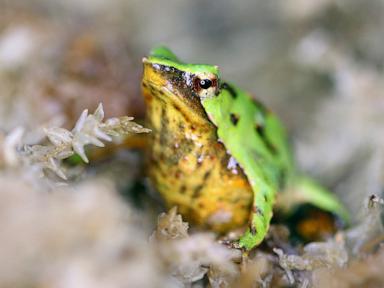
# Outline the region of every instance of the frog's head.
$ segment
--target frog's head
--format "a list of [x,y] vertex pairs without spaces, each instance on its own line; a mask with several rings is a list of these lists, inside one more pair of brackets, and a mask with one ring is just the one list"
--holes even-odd
[[149,88],[153,97],[158,97],[167,102],[167,103],[176,101],[183,105],[201,111],[201,107],[200,100],[213,97],[219,93],[219,71],[217,66],[200,64],[187,64],[180,62],[176,56],[168,49],[164,47],[158,47],[152,51],[149,57],[143,59],[144,67],[143,86]]

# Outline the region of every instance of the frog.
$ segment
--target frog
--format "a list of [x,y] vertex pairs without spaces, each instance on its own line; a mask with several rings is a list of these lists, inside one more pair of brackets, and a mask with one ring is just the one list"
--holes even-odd
[[307,203],[334,214],[347,221],[348,213],[337,197],[308,177],[301,174],[295,166],[286,131],[281,121],[272,111],[246,91],[223,79],[218,66],[207,64],[192,64],[183,62],[168,48],[163,45],[153,48],[148,57],[143,57],[142,93],[145,101],[147,126],[152,130],[147,151],[148,176],[151,182],[162,197],[167,207],[178,207],[178,211],[188,222],[197,227],[223,234],[242,228],[241,236],[232,243],[237,247],[249,251],[260,244],[267,234],[278,199],[283,199],[283,206],[291,207],[290,203]]

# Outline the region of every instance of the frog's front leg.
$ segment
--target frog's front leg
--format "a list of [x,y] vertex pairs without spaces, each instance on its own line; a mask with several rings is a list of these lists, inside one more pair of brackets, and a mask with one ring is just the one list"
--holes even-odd
[[253,185],[252,185],[254,196],[250,218],[250,222],[249,226],[244,234],[239,241],[239,247],[243,248],[248,251],[261,243],[265,237],[269,229],[270,222],[273,214],[273,206],[275,201],[276,189],[274,186],[270,185],[260,177],[260,178],[255,180]]

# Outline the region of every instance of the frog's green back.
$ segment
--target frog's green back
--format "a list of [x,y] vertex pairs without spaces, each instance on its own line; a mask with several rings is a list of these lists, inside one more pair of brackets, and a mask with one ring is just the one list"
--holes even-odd
[[220,77],[220,74],[217,66],[204,64],[188,64],[183,62],[179,60],[171,50],[164,46],[160,46],[153,49],[150,54],[149,59],[151,61],[161,65],[171,66],[182,71],[186,71],[192,73],[198,73],[205,72],[214,74]]
[[229,84],[224,84],[219,96],[203,100],[202,104],[212,122],[217,126],[218,136],[232,155],[243,169],[251,184],[254,194],[252,222],[251,226],[240,241],[240,246],[250,249],[262,241],[269,227],[269,223],[272,217],[272,209],[275,199],[276,193],[285,179],[292,170],[292,163],[283,127],[275,115],[266,110],[261,104],[255,103],[247,93]]
[[164,46],[158,46],[151,50],[150,55],[150,57],[153,57],[166,59],[170,61],[177,62],[175,63],[180,62],[180,61],[174,53],[168,48]]

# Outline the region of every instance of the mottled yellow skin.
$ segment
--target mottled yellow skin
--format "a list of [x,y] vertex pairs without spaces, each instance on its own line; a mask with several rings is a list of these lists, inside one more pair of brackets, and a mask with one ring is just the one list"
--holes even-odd
[[173,86],[169,79],[169,73],[154,68],[151,63],[144,63],[144,75],[142,85],[143,93],[147,107],[147,124],[152,130],[148,156],[148,173],[153,183],[164,199],[168,207],[178,206],[179,211],[189,223],[223,233],[244,226],[249,221],[253,197],[252,190],[245,175],[239,167],[228,169],[230,158],[222,144],[217,141],[216,128],[209,120],[198,100],[189,98],[183,94],[183,90]]

